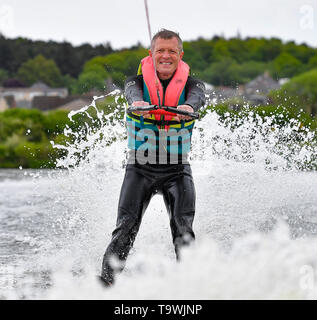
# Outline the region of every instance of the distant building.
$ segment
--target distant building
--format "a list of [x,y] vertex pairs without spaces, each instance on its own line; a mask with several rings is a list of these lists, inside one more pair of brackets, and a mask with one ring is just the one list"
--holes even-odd
[[[280,88],[283,81],[279,82],[275,81],[269,74],[267,71],[263,74],[258,76],[247,84],[238,86],[237,88],[226,87],[222,86],[216,87],[209,93],[209,100],[216,104],[227,103],[235,105],[237,100],[241,104],[262,105],[269,103],[268,93],[272,90],[276,90]],[[287,78],[282,80],[287,81]]]
[[78,98],[59,107],[58,108],[59,110],[74,111],[79,110],[85,106],[90,105],[93,100],[92,96],[90,99],[86,96],[87,97],[82,97]]
[[33,101],[32,102],[32,108],[35,108],[43,111],[47,111],[56,109],[73,110],[77,110],[88,104],[90,104],[93,100],[93,96],[89,96],[88,95],[84,96],[69,96],[65,97],[53,96],[40,96],[34,97]]
[[12,96],[15,102],[15,106],[21,108],[32,108],[32,102],[35,97],[43,96],[52,97],[68,97],[68,90],[65,88],[52,88],[41,82],[39,82],[27,88],[19,87],[8,87],[0,88],[0,98],[2,97],[4,98],[10,96]]
[[209,97],[214,103],[219,104],[223,103],[227,100],[237,96],[239,93],[237,89],[229,87],[221,86],[217,87],[215,87],[212,91]]
[[245,85],[245,94],[248,95],[254,95],[262,94],[266,95],[267,94],[272,90],[276,90],[280,88],[280,84],[271,77],[267,71],[263,74],[258,76],[253,80]]
[[18,79],[12,78],[10,78],[6,80],[3,83],[3,87],[8,88],[25,88],[26,86],[23,82]]
[[273,90],[278,90],[281,86],[281,84],[273,79],[269,74],[268,72],[263,73],[265,74],[260,75],[250,82],[246,84],[244,88],[244,97],[250,104],[255,105],[264,105],[269,103],[268,93]]
[[0,96],[0,111],[4,111],[8,109],[16,107],[15,106],[15,101],[13,96],[6,96],[4,97]]

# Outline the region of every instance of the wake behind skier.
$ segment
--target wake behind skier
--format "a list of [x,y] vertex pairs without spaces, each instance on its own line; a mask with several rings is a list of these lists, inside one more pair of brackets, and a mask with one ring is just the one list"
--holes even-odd
[[[165,114],[158,110],[152,111],[127,112],[127,123],[129,156],[119,201],[116,227],[112,234],[112,239],[105,252],[102,265],[101,278],[106,285],[111,285],[114,281],[115,272],[121,271],[133,244],[141,223],[142,217],[153,195],[158,193],[162,194],[169,215],[171,231],[177,259],[179,259],[179,251],[181,247],[190,243],[195,237],[192,227],[195,213],[195,189],[190,165],[187,158],[190,150],[191,136],[195,121],[188,116]],[[125,95],[129,105],[136,106],[159,105],[172,107],[191,112],[198,111],[205,103],[204,84],[189,75],[189,67],[182,59],[184,55],[182,41],[178,34],[162,28],[152,39],[148,56],[142,60],[139,68],[138,75],[128,78],[125,84]],[[112,257],[119,259],[121,266],[115,270],[112,264]]]

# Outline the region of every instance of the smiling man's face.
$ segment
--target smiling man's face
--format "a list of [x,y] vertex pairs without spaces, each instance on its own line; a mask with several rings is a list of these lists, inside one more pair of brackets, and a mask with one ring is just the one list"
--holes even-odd
[[178,66],[179,61],[183,58],[184,52],[180,52],[178,45],[178,41],[176,37],[170,39],[156,38],[154,49],[149,51],[150,56],[154,59],[158,76],[161,80],[165,80],[171,78]]

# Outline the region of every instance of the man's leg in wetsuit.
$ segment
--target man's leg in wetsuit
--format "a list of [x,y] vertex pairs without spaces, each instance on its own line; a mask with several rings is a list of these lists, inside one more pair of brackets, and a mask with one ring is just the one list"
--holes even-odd
[[181,165],[182,170],[173,178],[168,180],[163,187],[163,196],[170,218],[170,225],[177,259],[181,258],[179,252],[183,246],[188,244],[195,239],[195,236],[192,228],[195,212],[195,201],[196,197],[194,184],[191,172],[190,165]]
[[[116,227],[112,234],[112,239],[104,255],[102,267],[102,272],[101,276],[106,284],[112,284],[114,281],[114,273],[122,271],[124,263],[133,244],[141,223],[142,217],[149,203],[152,196],[152,183],[149,178],[142,174],[142,170],[141,170],[132,164],[127,166],[125,175],[121,190],[118,208],[118,213]],[[113,257],[119,259],[121,266],[118,270],[115,270],[111,264],[111,260]]]

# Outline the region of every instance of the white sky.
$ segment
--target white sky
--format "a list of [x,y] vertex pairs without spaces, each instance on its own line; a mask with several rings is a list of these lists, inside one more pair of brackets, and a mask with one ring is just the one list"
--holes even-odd
[[[243,38],[250,36],[278,37],[284,40],[293,40],[297,43],[305,42],[313,47],[317,47],[317,0],[239,0],[148,0],[150,14],[152,33],[157,31],[161,28],[167,28],[179,32],[183,40],[193,40],[201,36],[209,39],[216,35],[222,34],[226,37],[235,36],[238,30]],[[75,45],[87,42],[95,44],[110,42],[113,48],[129,47],[140,41],[144,46],[149,46],[149,38],[143,0],[34,0],[30,1],[22,0],[0,0],[0,32],[10,38],[21,36],[34,39],[62,41],[66,40]]]

